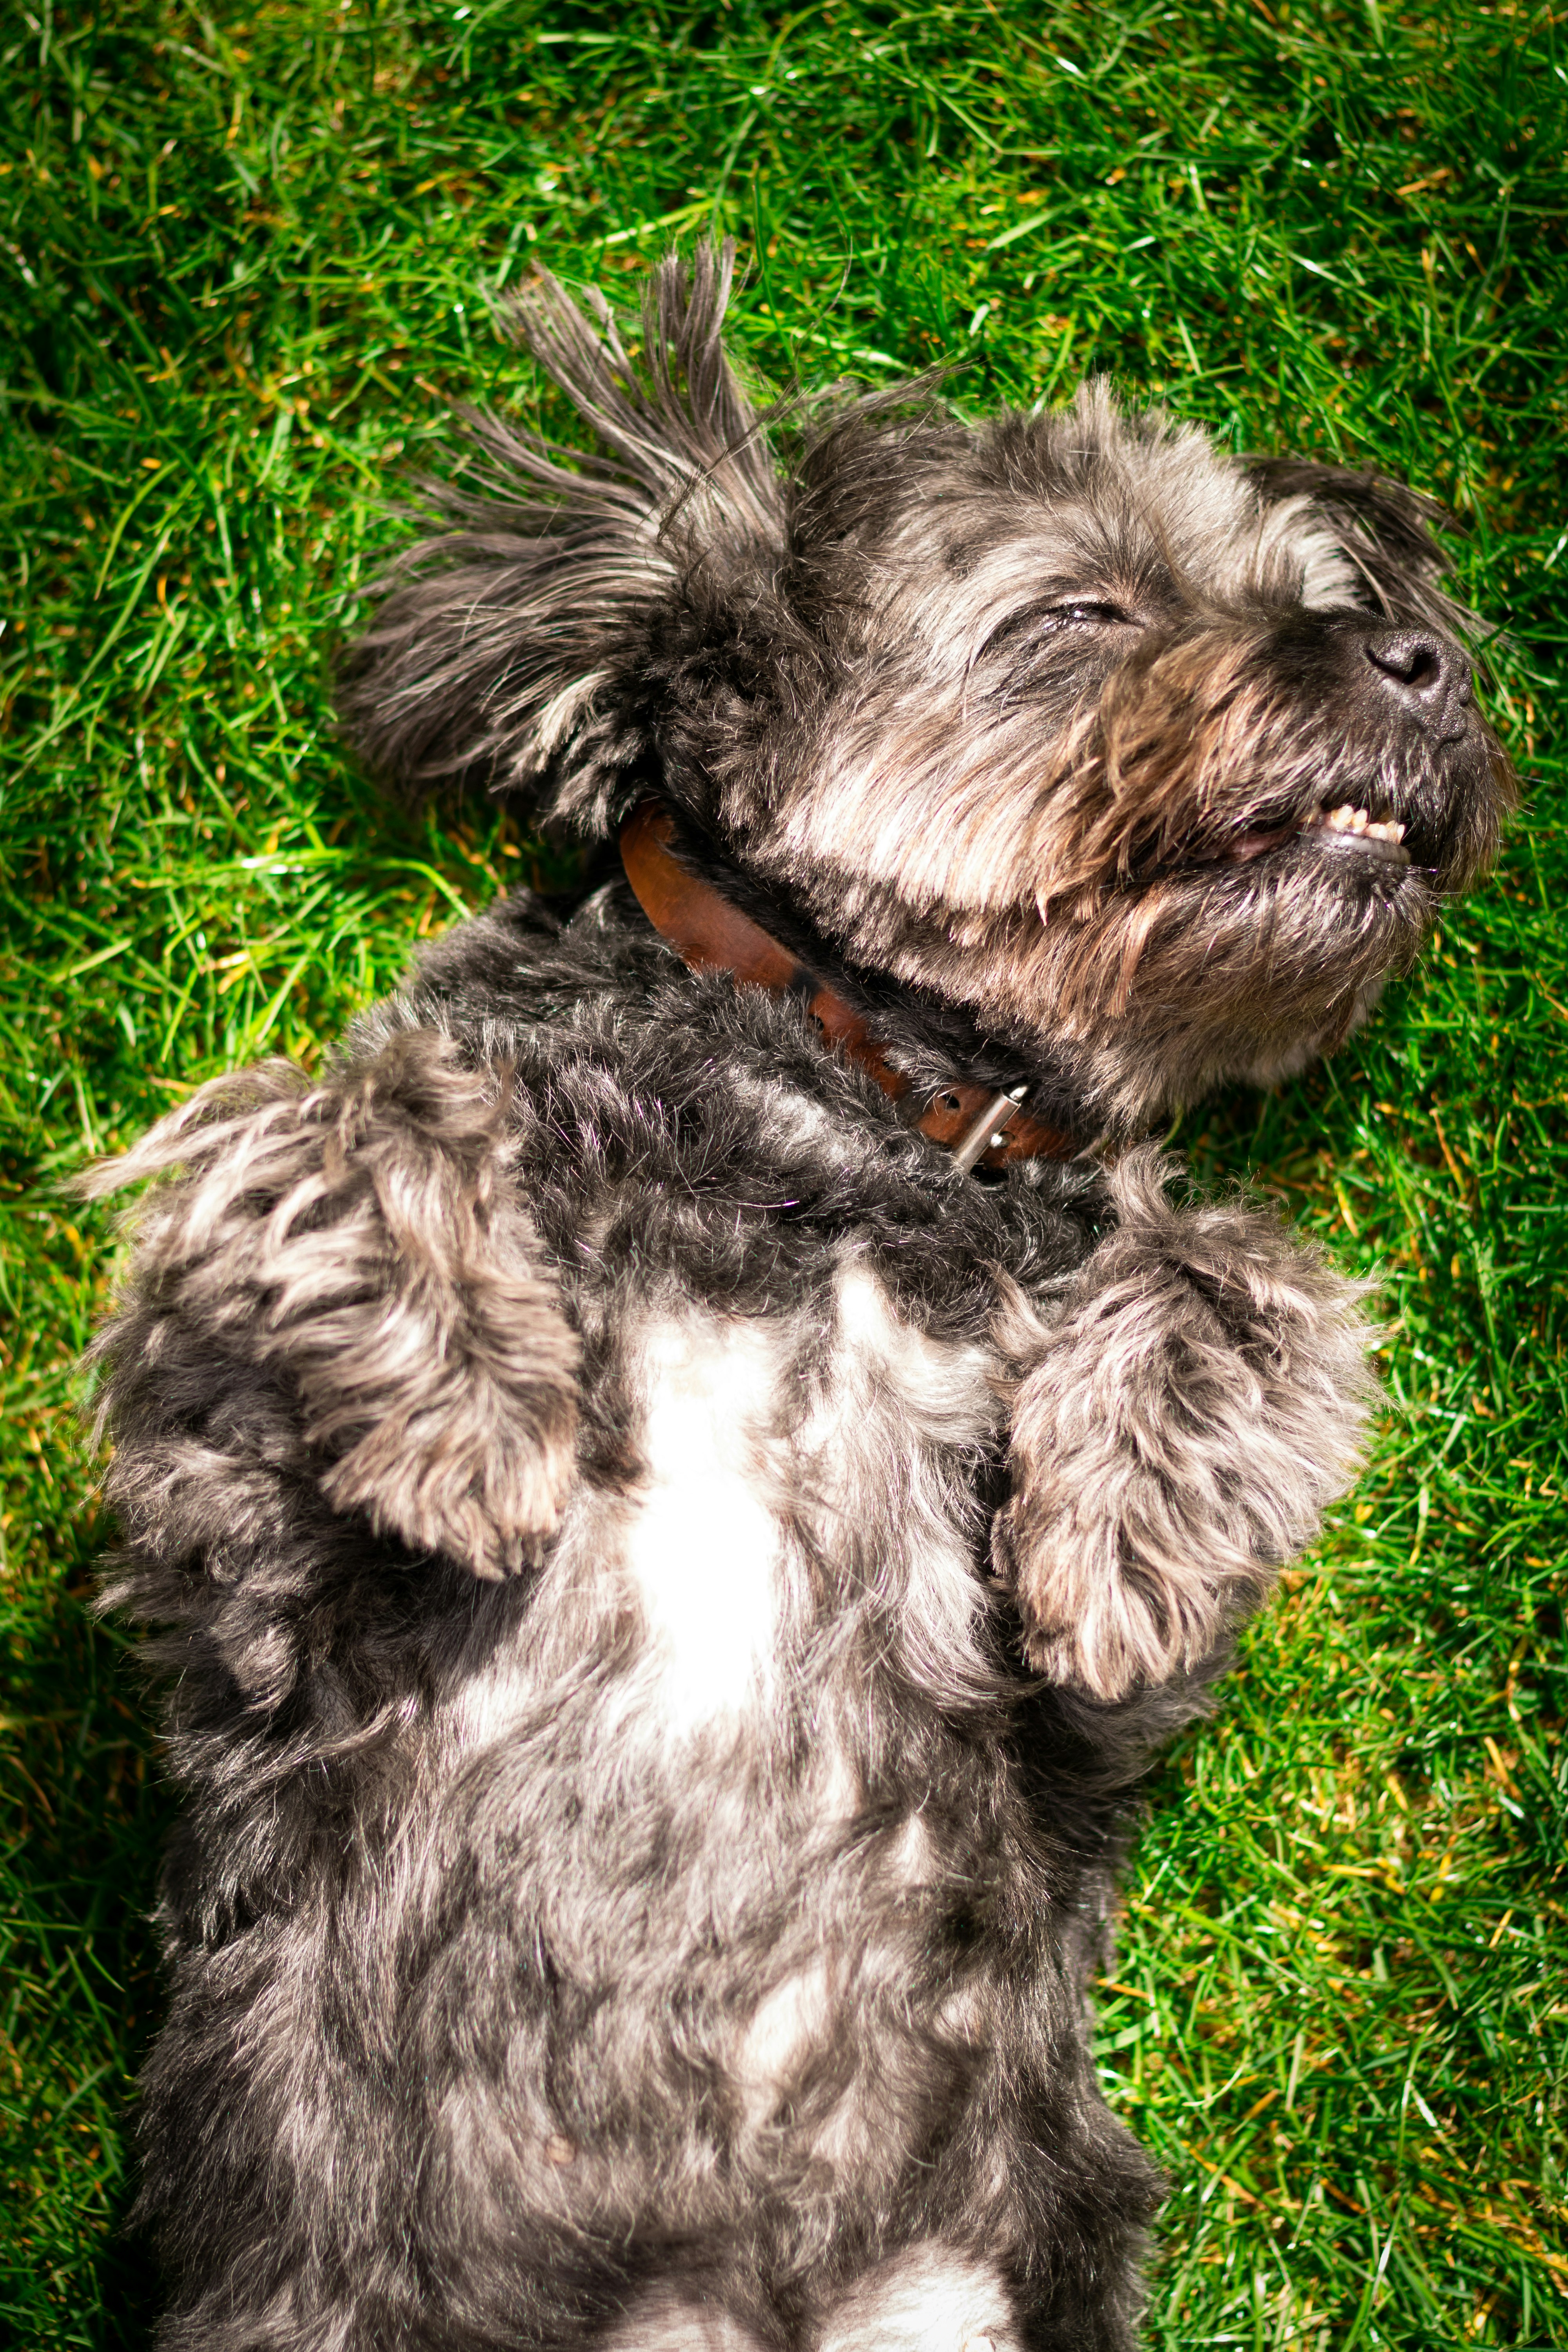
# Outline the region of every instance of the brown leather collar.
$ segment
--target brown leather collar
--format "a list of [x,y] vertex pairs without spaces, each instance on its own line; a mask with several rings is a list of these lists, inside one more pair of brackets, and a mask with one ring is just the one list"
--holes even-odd
[[[911,1091],[909,1076],[890,1065],[863,1017],[817,974],[670,854],[678,834],[672,814],[655,800],[642,802],[622,830],[619,848],[629,882],[647,919],[692,970],[726,969],[738,982],[799,996],[825,1035],[872,1077],[894,1101],[904,1103]],[[984,1085],[956,1082],[938,1092],[918,1114],[908,1105],[908,1124],[951,1152],[959,1168],[996,1167],[1035,1158],[1069,1159],[1079,1148],[1075,1138],[1036,1118],[1022,1108],[1023,1088],[1002,1094]]]

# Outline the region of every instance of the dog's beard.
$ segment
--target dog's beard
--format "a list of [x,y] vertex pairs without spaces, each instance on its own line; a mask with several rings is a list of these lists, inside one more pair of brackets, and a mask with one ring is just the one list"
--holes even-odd
[[1085,1108],[1107,1126],[1134,1125],[1195,1097],[1228,1076],[1268,1082],[1338,1046],[1374,1003],[1385,979],[1410,968],[1436,905],[1427,879],[1408,867],[1394,877],[1357,877],[1353,887],[1325,888],[1319,876],[1284,869],[1266,876],[1210,867],[1058,910],[1049,921],[1024,908],[994,918],[950,920],[941,939],[910,937],[889,960],[902,980],[952,994],[967,991],[981,1018],[1004,1034],[1043,1035],[1075,1052]]
[[1100,680],[971,669],[960,698],[932,696],[929,673],[885,676],[847,722],[835,713],[814,748],[809,776],[764,831],[747,828],[750,862],[789,888],[853,958],[970,1007],[999,1033],[1073,1048],[1089,1113],[1109,1124],[1135,1124],[1233,1076],[1269,1081],[1338,1045],[1375,1002],[1386,979],[1408,970],[1442,897],[1467,885],[1491,859],[1510,788],[1500,748],[1472,712],[1453,741],[1352,707],[1335,688],[1334,636],[1366,628],[1365,617],[1294,614],[1264,622],[1221,619],[1143,639]]

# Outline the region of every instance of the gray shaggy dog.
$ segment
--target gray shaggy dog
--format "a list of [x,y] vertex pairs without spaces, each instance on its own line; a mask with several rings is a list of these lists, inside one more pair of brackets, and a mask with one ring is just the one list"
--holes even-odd
[[444,940],[314,1080],[279,1061],[210,1085],[98,1181],[147,1178],[132,1276],[100,1350],[124,1554],[112,1598],[154,1627],[183,1814],[163,1888],[174,2002],[143,2084],[144,2194],[174,2283],[165,2352],[1107,2352],[1133,2344],[1157,2176],[1096,2087],[1088,2010],[1141,1772],[1222,1668],[1237,1626],[1352,1476],[1370,1390],[1353,1287],[1258,1208],[1175,1202],[1149,1125],[1221,1079],[1273,1080],[1341,1042],[1494,848],[1509,771],[1480,717],[1424,502],[1369,473],[1223,455],[1199,432],[1085,389],[1067,411],[963,424],[924,390],[759,416],[721,348],[728,254],[658,271],[639,363],[544,278],[517,305],[518,328],[606,453],[591,463],[489,417],[345,668],[344,723],[369,764],[403,791],[468,782],[604,845],[569,901],[518,891]]

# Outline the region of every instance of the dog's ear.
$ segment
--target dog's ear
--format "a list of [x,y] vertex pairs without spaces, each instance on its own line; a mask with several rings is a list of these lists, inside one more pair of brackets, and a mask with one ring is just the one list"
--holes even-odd
[[444,526],[406,550],[377,585],[381,609],[340,670],[339,710],[346,732],[372,772],[404,794],[453,782],[520,796],[593,828],[614,817],[617,782],[647,749],[647,723],[639,677],[663,616],[692,593],[710,593],[715,577],[781,550],[785,525],[764,424],[742,390],[721,339],[733,272],[733,247],[700,247],[689,267],[673,255],[661,263],[644,298],[641,363],[628,357],[602,296],[590,295],[593,324],[550,276],[539,274],[501,314],[603,446],[605,457],[592,461],[485,413],[467,415],[472,449],[457,482],[423,486]]
[[1254,457],[1244,461],[1249,478],[1268,501],[1306,499],[1327,524],[1362,580],[1366,603],[1396,622],[1423,624],[1462,637],[1472,636],[1479,625],[1442,586],[1450,561],[1434,534],[1435,527],[1455,530],[1462,527],[1438,502],[1369,468],[1359,470],[1288,457]]

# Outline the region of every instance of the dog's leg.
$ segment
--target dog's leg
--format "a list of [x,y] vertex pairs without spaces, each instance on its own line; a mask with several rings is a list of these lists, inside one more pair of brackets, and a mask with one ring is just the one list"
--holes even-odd
[[317,1085],[280,1061],[216,1083],[91,1181],[99,1192],[177,1166],[142,1204],[129,1294],[98,1350],[110,1365],[103,1408],[119,1443],[113,1496],[142,1556],[168,1569],[204,1556],[219,1579],[235,1574],[264,1485],[316,1490],[334,1513],[352,1514],[416,1551],[439,1552],[487,1578],[506,1574],[552,1526],[572,1463],[576,1348],[510,1175],[505,1074],[469,1066],[437,1030],[390,1025]]
[[1010,1498],[996,1525],[997,1561],[1016,1596],[1029,1663],[1053,1680],[1112,1702],[1202,1669],[1267,1590],[1273,1571],[1313,1538],[1322,1509],[1352,1483],[1373,1385],[1366,1360],[1370,1331],[1356,1311],[1358,1287],[1335,1273],[1317,1251],[1293,1241],[1275,1214],[1237,1203],[1174,1208],[1163,1195],[1170,1165],[1148,1150],[1131,1155],[1110,1178],[1120,1224],[1089,1256],[1055,1323],[1015,1315],[1004,1340],[1021,1375],[1012,1413]]

